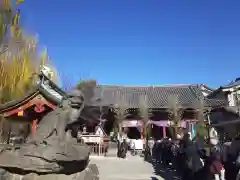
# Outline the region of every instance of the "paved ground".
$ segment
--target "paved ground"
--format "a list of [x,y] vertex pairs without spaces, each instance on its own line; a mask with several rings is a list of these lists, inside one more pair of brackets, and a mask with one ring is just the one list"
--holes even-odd
[[[138,156],[134,156],[128,155],[126,159],[122,159],[116,158],[116,155],[114,156],[102,157],[97,157],[95,156],[91,157],[91,162],[97,164],[98,167],[100,172],[100,180],[165,180],[159,176],[154,175],[154,169],[153,169],[151,164],[147,162],[144,162],[142,158]],[[114,150],[114,154],[116,154],[116,150],[115,152]]]

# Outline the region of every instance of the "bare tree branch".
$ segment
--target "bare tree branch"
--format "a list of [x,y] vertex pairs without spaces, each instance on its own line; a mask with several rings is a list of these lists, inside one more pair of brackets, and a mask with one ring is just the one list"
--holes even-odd
[[139,102],[139,112],[141,119],[143,123],[143,130],[144,136],[148,136],[147,137],[151,134],[149,124],[152,113],[149,110],[148,101],[148,97],[146,95],[142,95],[141,97],[140,95]]
[[128,110],[129,106],[128,105],[119,92],[117,95],[117,104],[114,105],[113,109],[115,116],[115,121],[116,119],[115,123],[116,123],[115,125],[117,126],[118,132],[120,135],[121,137],[122,135],[122,124],[125,119],[126,119],[129,114]]
[[84,96],[84,100],[86,104],[90,104],[92,103],[92,99],[94,96],[95,92],[95,88],[97,84],[96,80],[92,79],[85,79],[87,80],[80,81],[77,85],[77,89],[81,90],[83,92]]
[[173,137],[177,137],[175,136],[179,133],[180,127],[180,125],[183,113],[183,110],[179,102],[178,96],[176,95],[170,95],[168,98],[168,118],[170,122],[170,131]]
[[204,121],[206,118],[206,116],[211,109],[212,108],[210,108],[206,106],[205,107],[205,102],[203,97],[199,97],[194,103],[196,104],[194,104],[194,108],[196,111],[197,115],[197,119],[200,121]]
[[209,117],[207,117],[211,110],[211,108],[207,107],[205,104],[204,97],[200,96],[194,103],[194,108],[196,112],[196,118],[198,121],[196,125],[197,136],[207,136],[208,134],[208,130],[206,124],[209,123],[205,120]]

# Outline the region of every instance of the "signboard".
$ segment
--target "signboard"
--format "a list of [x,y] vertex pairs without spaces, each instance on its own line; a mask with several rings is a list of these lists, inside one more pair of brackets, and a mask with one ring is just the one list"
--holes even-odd
[[84,141],[86,143],[101,143],[102,141],[102,140],[101,136],[95,135],[82,135],[81,137]]
[[[151,123],[157,126],[162,127],[168,127],[174,125],[173,121],[165,120],[161,120],[163,121],[151,121]],[[184,127],[185,129],[186,125],[186,121],[181,121],[179,124],[180,127]]]
[[142,126],[142,121],[140,120],[125,120],[124,122],[123,120],[122,126],[125,127],[137,127]]

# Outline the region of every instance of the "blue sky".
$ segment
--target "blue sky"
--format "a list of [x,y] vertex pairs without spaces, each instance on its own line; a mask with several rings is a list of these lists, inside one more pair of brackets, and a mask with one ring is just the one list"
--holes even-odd
[[76,82],[79,78],[91,77],[97,79],[99,83],[110,84],[145,85],[158,84],[156,85],[179,83],[203,83],[215,88],[225,84],[239,76],[240,66],[240,0],[143,0],[54,0],[25,0],[24,4],[21,5],[23,24],[28,31],[38,33],[41,44],[46,45],[53,62],[66,81]]

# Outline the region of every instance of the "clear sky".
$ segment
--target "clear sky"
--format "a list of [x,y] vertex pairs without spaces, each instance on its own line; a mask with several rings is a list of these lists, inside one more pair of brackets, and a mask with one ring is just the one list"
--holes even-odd
[[179,83],[203,83],[215,88],[225,84],[239,76],[240,68],[240,0],[234,0],[57,0],[25,0],[21,7],[24,26],[29,30],[38,33],[41,43],[47,46],[51,57],[58,70],[64,77],[65,81],[75,82],[80,78],[91,77],[97,79],[99,83],[110,84],[144,85],[157,84],[157,85]]

